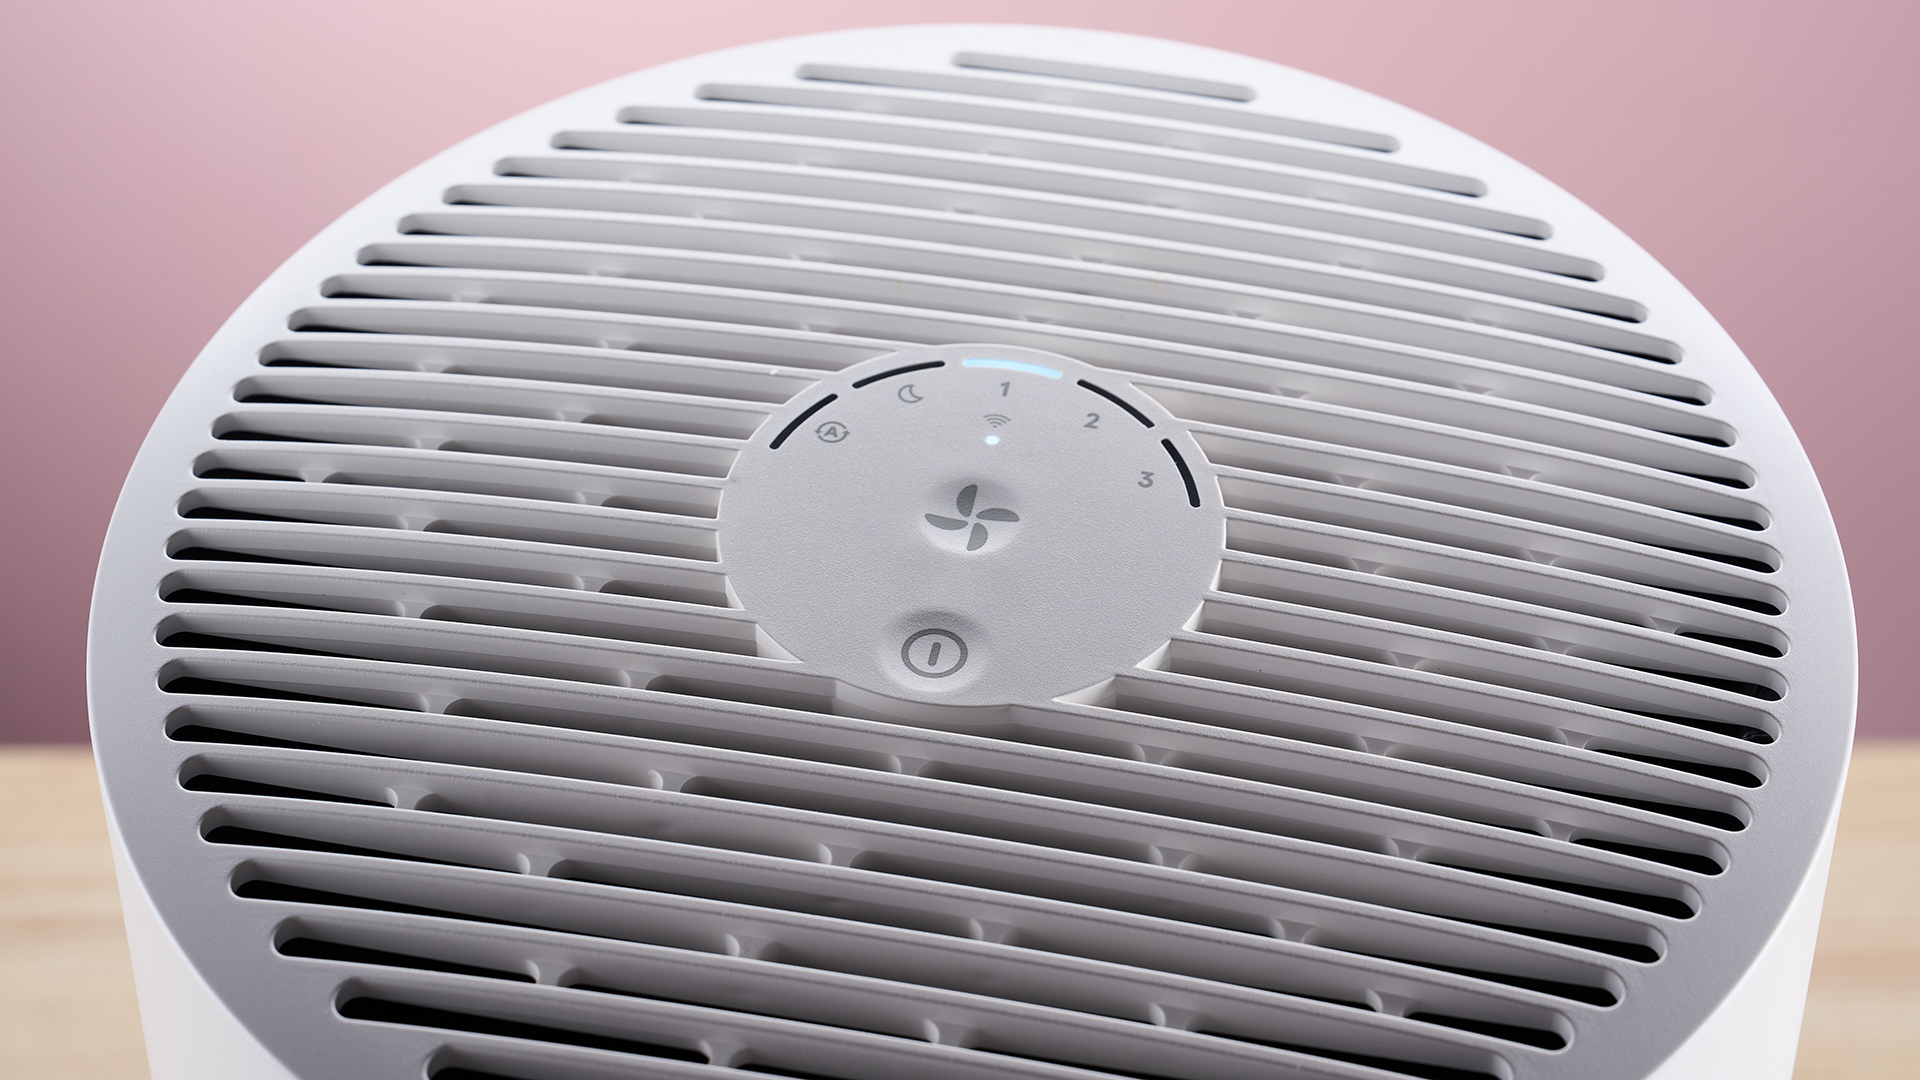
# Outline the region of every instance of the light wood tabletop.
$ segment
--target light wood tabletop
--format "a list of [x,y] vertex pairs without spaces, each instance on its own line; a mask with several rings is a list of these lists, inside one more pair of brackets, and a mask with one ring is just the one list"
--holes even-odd
[[[88,748],[73,746],[0,747],[0,1076],[12,1080],[136,1080],[148,1075],[98,789]],[[1920,1075],[1920,850],[1920,742],[1865,743],[1856,749],[1824,913],[1795,1080],[1892,1080]]]

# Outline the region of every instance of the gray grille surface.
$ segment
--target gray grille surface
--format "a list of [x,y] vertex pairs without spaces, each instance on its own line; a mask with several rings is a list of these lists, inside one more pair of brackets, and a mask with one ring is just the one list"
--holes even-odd
[[[120,831],[169,923],[216,990],[303,1076],[584,1078],[630,1076],[1345,1078],[1626,1076],[1657,1062],[1745,968],[1811,853],[1845,750],[1844,578],[1803,457],[1756,379],[1678,288],[1542,211],[1572,200],[1503,188],[1480,158],[1437,155],[1425,128],[1370,130],[1337,107],[1273,99],[1206,66],[1113,69],[1097,51],[1034,53],[978,27],[927,63],[873,35],[742,59],[711,79],[692,67],[488,137],[391,189],[270,282],[195,368],[137,467],[107,551],[93,654],[97,736]],[[1228,511],[1217,582],[1154,657],[1071,699],[1015,703],[991,727],[958,729],[841,700],[832,680],[777,652],[727,590],[724,493],[732,461],[831,373],[904,347],[961,341],[1039,347],[1112,370],[1188,427]]]

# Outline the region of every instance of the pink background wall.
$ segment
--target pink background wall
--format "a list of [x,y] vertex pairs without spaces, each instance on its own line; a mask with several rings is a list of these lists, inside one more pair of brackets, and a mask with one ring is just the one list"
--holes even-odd
[[1908,554],[1916,528],[1913,310],[1920,199],[1914,196],[1920,111],[1920,6],[1893,0],[1612,0],[1601,5],[1508,0],[966,0],[705,0],[701,2],[338,0],[332,3],[90,0],[12,2],[0,16],[0,447],[0,740],[84,740],[82,664],[86,610],[99,541],[125,469],[163,398],[210,333],[265,274],[341,211],[408,167],[492,122],[563,93],[643,66],[728,45],[810,31],[901,22],[1012,21],[1081,25],[1176,38],[1255,54],[1358,85],[1446,120],[1532,165],[1608,215],[1674,270],[1733,333],[1782,399],[1824,479],[1850,560],[1863,640],[1862,735],[1920,735],[1920,715],[1900,680],[1914,653],[1920,562]]

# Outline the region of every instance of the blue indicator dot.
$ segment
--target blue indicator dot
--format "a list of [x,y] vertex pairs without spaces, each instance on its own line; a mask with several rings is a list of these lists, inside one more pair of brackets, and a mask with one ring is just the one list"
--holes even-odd
[[1000,436],[991,434],[986,436],[985,437],[985,443],[990,446],[998,445],[1000,441]]
[[1057,370],[1026,362],[997,359],[963,359],[962,366],[970,368],[991,368],[1023,372],[1057,379],[1063,374]]

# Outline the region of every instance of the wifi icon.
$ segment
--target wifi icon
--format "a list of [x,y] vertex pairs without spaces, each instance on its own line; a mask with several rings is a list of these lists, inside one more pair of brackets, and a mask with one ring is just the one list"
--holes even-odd
[[1002,414],[994,413],[992,414],[986,414],[984,418],[989,426],[996,429],[1004,426],[1012,422],[1012,418]]

